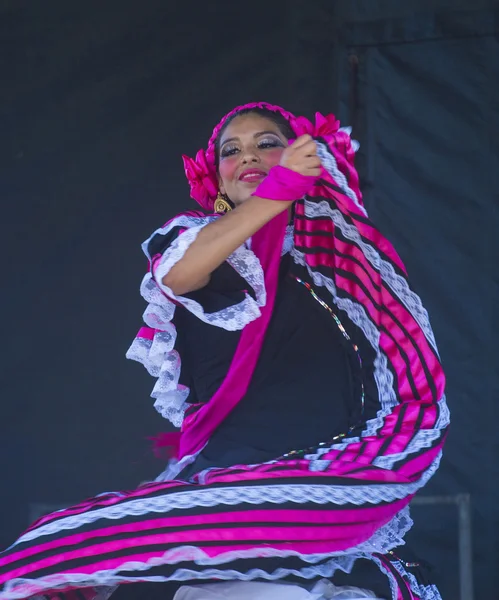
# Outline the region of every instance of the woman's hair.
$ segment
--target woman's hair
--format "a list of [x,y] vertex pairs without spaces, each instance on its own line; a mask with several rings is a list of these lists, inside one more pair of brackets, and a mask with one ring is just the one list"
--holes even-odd
[[251,114],[255,114],[268,119],[274,123],[278,127],[280,131],[288,140],[297,137],[291,126],[284,116],[279,113],[263,108],[256,107],[243,109],[228,118],[220,130],[215,141],[215,163],[218,170],[219,159],[220,143],[223,134],[230,123],[236,118],[243,115]]

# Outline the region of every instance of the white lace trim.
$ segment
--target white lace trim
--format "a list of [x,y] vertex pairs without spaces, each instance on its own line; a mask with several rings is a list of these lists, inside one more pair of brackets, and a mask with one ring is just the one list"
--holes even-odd
[[[388,368],[387,357],[380,351],[379,342],[379,331],[368,315],[364,307],[350,299],[338,297],[335,284],[332,279],[312,269],[307,265],[304,254],[293,248],[292,254],[293,260],[298,264],[305,267],[315,286],[320,287],[325,287],[331,295],[334,303],[340,310],[344,311],[352,322],[360,328],[367,340],[376,352],[376,357],[374,361],[374,377],[377,385],[381,409],[378,413],[376,420],[368,421],[366,430],[361,435],[365,435],[368,430],[372,436],[383,424],[383,420],[398,403],[393,384],[393,375]],[[334,446],[335,449],[344,449],[348,444],[356,442],[359,438],[350,438],[349,440]]]
[[[328,290],[339,309],[345,311],[352,322],[360,328],[376,352],[376,357],[374,361],[374,376],[377,386],[381,409],[375,418],[368,421],[360,437],[351,437],[328,448],[320,448],[313,454],[307,455],[306,459],[318,458],[332,449],[340,451],[345,450],[350,444],[359,442],[361,438],[373,436],[383,427],[385,419],[398,403],[393,385],[393,376],[388,367],[386,354],[382,353],[379,344],[379,332],[370,319],[362,305],[354,303],[351,299],[339,298],[336,293],[336,288],[333,281],[320,273],[309,268],[302,253],[294,249],[292,253],[294,261],[307,268],[309,275],[316,286],[324,286]],[[391,468],[396,461],[402,459],[410,453],[424,447],[429,447],[441,434],[440,430],[449,424],[449,412],[444,396],[438,401],[439,415],[435,428],[426,433],[421,432],[411,443],[404,453],[377,458],[376,465],[383,468]]]
[[[320,142],[316,142],[317,148],[317,154],[320,159],[322,164],[343,191],[354,203],[361,212],[365,215],[367,215],[367,211],[363,206],[354,191],[348,186],[348,182],[344,174],[339,170],[335,156],[330,150],[326,144]],[[358,149],[358,142],[352,139],[352,145],[355,151]],[[344,128],[342,129],[350,135],[352,129],[348,128]]]
[[[199,226],[191,227],[179,236],[164,253],[156,267],[154,280],[158,286],[169,298],[178,302],[203,321],[230,331],[242,330],[249,323],[261,316],[260,308],[266,304],[266,294],[263,270],[259,261],[255,254],[244,246],[239,247],[228,257],[227,261],[247,282],[255,292],[256,300],[246,292],[244,300],[237,304],[212,313],[207,313],[199,303],[189,298],[175,295],[172,290],[162,283],[163,278],[180,259],[184,256],[186,251],[195,240],[199,233],[208,223]],[[174,226],[178,226],[183,216],[165,228],[165,233]]]
[[439,413],[435,427],[438,429],[442,429],[449,426],[450,422],[450,411],[447,403],[445,393],[441,399],[438,403]]
[[198,583],[182,584],[173,600],[178,600],[185,598],[200,600],[204,600],[208,597],[224,598],[249,598],[261,600],[272,600],[276,598],[300,600],[331,600],[348,598],[352,600],[378,600],[376,595],[372,591],[350,586],[336,586],[327,579],[322,579],[311,587],[303,584],[284,582],[251,582],[241,581]]
[[[356,153],[360,148],[360,143],[359,141],[352,138],[351,137],[351,142],[353,151]],[[352,132],[352,127],[350,126],[339,127],[339,131],[340,131],[347,133],[350,137]]]
[[189,394],[189,388],[178,384],[180,373],[180,359],[177,351],[173,349],[176,333],[174,326],[170,323],[168,331],[156,331],[153,340],[136,337],[125,357],[139,362],[144,365],[149,374],[158,379],[150,396],[155,398],[154,407],[163,417],[171,421],[176,428],[181,426],[188,403],[186,401]]
[[[333,583],[326,579],[322,579],[310,590],[310,594],[318,594],[319,596],[316,600],[349,600],[382,600],[370,590],[351,586],[335,586]],[[309,600],[315,600],[316,596],[310,595]]]
[[437,429],[426,429],[417,431],[411,441],[403,452],[387,455],[377,457],[373,462],[373,465],[381,468],[391,470],[396,462],[403,459],[407,456],[424,448],[428,448],[432,446],[434,442],[441,438],[441,431]]
[[[420,596],[420,600],[442,600],[442,597],[436,585],[431,585],[425,586],[419,585],[417,589]],[[411,577],[415,577],[411,574],[407,574]]]
[[[379,344],[379,331],[361,304],[348,299],[338,297],[333,280],[311,269],[306,263],[304,254],[293,248],[292,255],[295,262],[307,268],[309,275],[316,286],[323,286],[328,290],[339,309],[345,311],[351,321],[360,328],[376,353],[374,364],[374,378],[377,385],[381,408],[376,417],[368,421],[361,437],[376,435],[383,425],[384,420],[398,403],[394,387],[393,376],[388,367],[387,357],[381,350]],[[362,240],[359,233],[355,227],[346,223],[340,211],[332,208],[326,201],[319,202],[305,201],[305,214],[310,217],[321,216],[329,217],[345,236],[359,244],[368,259],[385,280],[397,287],[397,292],[415,318],[430,342],[437,350],[427,313],[418,297],[409,288],[407,281],[395,273],[392,266],[381,258],[376,250]],[[435,430],[442,429],[449,424],[449,410],[444,396],[438,401],[439,415]],[[358,442],[360,438],[350,438],[342,443],[334,445],[334,449],[342,450],[352,443]],[[432,443],[422,436],[418,439],[427,446]],[[419,317],[413,313],[420,307]],[[416,444],[412,444],[411,450],[417,450]],[[397,283],[393,283],[392,275],[396,278]]]
[[[35,580],[20,578],[11,580],[5,584],[5,590],[0,596],[4,600],[15,600],[25,597],[26,591],[22,589],[24,585],[30,586],[29,595],[70,584],[83,587],[98,586],[111,586],[122,583],[137,581],[184,581],[205,578],[226,580],[233,579],[247,581],[257,578],[276,580],[292,574],[308,579],[318,576],[331,577],[338,568],[349,574],[356,559],[361,557],[370,558],[372,552],[385,552],[403,543],[402,539],[412,524],[407,507],[380,529],[367,541],[347,551],[306,554],[291,550],[280,550],[264,547],[226,552],[216,557],[211,557],[199,548],[191,546],[182,546],[168,550],[160,557],[154,557],[145,562],[130,561],[115,569],[97,572],[90,575],[77,573],[51,575]],[[299,557],[303,562],[313,566],[296,569],[279,568],[271,574],[261,569],[253,569],[245,573],[229,569],[210,568],[199,571],[188,569],[178,569],[169,577],[137,577],[123,578],[117,573],[128,571],[146,571],[153,567],[165,564],[177,564],[183,562],[193,562],[201,566],[212,566],[226,564],[240,559],[265,558],[272,557]],[[317,565],[320,561],[325,564]]]
[[[309,274],[316,286],[325,286],[331,294],[336,305],[347,313],[349,317],[364,333],[377,353],[374,363],[374,377],[377,384],[380,402],[382,407],[375,418],[368,421],[360,437],[352,437],[331,446],[318,449],[315,453],[305,456],[309,460],[318,459],[332,449],[340,451],[345,450],[350,444],[359,442],[362,438],[375,435],[384,424],[384,420],[392,411],[394,406],[398,404],[393,386],[393,376],[387,365],[387,357],[381,351],[378,344],[379,334],[362,306],[356,305],[349,299],[338,298],[332,281],[323,275],[308,268]],[[449,424],[449,412],[444,396],[438,403],[440,414],[434,429],[418,432],[405,451],[401,453],[379,457],[374,464],[381,468],[391,468],[395,462],[422,448],[428,447],[441,436],[441,429]],[[306,266],[304,258],[300,252],[293,250],[292,255],[297,263]]]
[[272,572],[267,572],[262,569],[252,569],[244,573],[231,569],[220,569],[212,568],[196,571],[192,569],[182,568],[177,570],[169,577],[141,575],[137,577],[126,577],[118,575],[120,571],[125,570],[146,571],[155,566],[155,558],[146,563],[130,562],[117,569],[104,570],[96,572],[91,575],[76,573],[59,574],[52,576],[48,576],[33,580],[22,578],[13,579],[5,584],[5,590],[0,593],[0,600],[19,600],[45,591],[72,586],[77,587],[114,586],[125,583],[144,582],[158,582],[175,581],[180,582],[201,580],[238,581],[250,581],[256,579],[263,579],[269,581],[275,581],[291,575],[310,580],[317,577],[330,577],[338,568],[349,574],[357,557],[348,557],[348,560],[333,558],[327,563],[323,565],[303,567],[299,569],[279,568]]
[[313,503],[321,505],[329,504],[344,505],[378,504],[384,502],[393,502],[404,498],[417,492],[434,473],[438,469],[441,453],[437,457],[418,481],[410,483],[390,484],[348,485],[342,486],[330,484],[321,485],[293,484],[243,486],[216,488],[193,486],[195,489],[169,493],[151,498],[140,498],[123,501],[116,505],[99,508],[91,511],[65,517],[54,522],[48,523],[26,533],[17,540],[16,544],[35,539],[64,530],[70,530],[92,523],[101,518],[114,520],[127,516],[138,516],[150,513],[165,513],[177,509],[188,509],[196,507],[212,507],[220,504],[234,506],[245,503],[258,505],[266,503],[279,504],[286,502],[293,502],[297,504]]
[[[256,256],[245,245],[238,248],[228,259],[229,264],[244,278],[255,292],[256,301],[248,293],[242,302],[214,313],[205,313],[201,305],[193,300],[175,295],[165,286],[161,285],[161,279],[176,262],[182,257],[201,229],[218,218],[217,216],[197,217],[181,215],[166,226],[155,231],[151,237],[158,235],[166,235],[173,227],[184,227],[188,229],[178,237],[164,254],[156,272],[157,281],[149,272],[143,278],[140,289],[142,296],[148,303],[143,315],[144,324],[156,330],[153,340],[137,337],[133,342],[126,354],[127,358],[140,362],[157,381],[151,394],[155,401],[154,406],[159,413],[177,427],[181,426],[188,405],[189,388],[179,384],[181,361],[178,352],[174,349],[176,338],[176,329],[172,322],[175,310],[173,299],[182,304],[203,321],[231,331],[241,329],[247,324],[260,316],[260,308],[266,301],[263,270]],[[148,253],[150,238],[141,245],[148,259],[152,258]]]
[[420,297],[410,289],[407,279],[396,273],[392,264],[382,259],[377,250],[371,245],[364,241],[356,227],[346,222],[344,216],[338,209],[334,209],[325,201],[313,203],[307,200],[309,215],[314,217],[321,216],[330,217],[333,222],[341,231],[344,237],[351,240],[362,249],[363,253],[374,268],[380,272],[382,278],[401,301],[414,318],[438,356],[438,351],[433,331],[429,319],[428,313],[422,304]]
[[435,585],[428,585],[426,586],[419,584],[415,576],[411,573],[407,571],[403,564],[399,561],[393,561],[392,563],[399,574],[407,579],[411,587],[411,591],[418,595],[421,600],[443,600],[438,589]]
[[389,581],[392,599],[393,600],[398,600],[399,598],[398,593],[399,589],[396,578],[390,571],[384,563],[378,557],[372,556],[368,558],[370,558],[387,577]]
[[282,256],[288,253],[292,250],[294,243],[294,226],[289,224],[286,228],[281,255]]

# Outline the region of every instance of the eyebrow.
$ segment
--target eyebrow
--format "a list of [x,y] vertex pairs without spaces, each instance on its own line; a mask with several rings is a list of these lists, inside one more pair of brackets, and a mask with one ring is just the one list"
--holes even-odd
[[[256,132],[258,133],[254,134],[254,138],[257,138],[265,135],[269,135],[269,134],[277,136],[275,137],[279,137],[278,133],[274,131],[266,130],[267,131]],[[228,142],[235,141],[239,139],[238,137],[234,137],[226,139],[222,142],[221,146],[225,145]]]

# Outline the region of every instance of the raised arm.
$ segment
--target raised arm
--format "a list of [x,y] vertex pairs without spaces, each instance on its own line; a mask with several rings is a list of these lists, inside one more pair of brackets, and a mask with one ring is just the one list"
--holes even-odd
[[[175,295],[182,295],[202,288],[209,282],[211,273],[221,264],[240,246],[257,231],[273,218],[290,207],[293,201],[275,201],[255,196],[251,196],[233,210],[202,229],[185,254],[162,279],[163,284],[172,290]],[[320,173],[320,162],[317,156],[315,143],[310,136],[306,135],[299,138],[283,152],[280,162],[281,166],[301,174],[317,177]]]

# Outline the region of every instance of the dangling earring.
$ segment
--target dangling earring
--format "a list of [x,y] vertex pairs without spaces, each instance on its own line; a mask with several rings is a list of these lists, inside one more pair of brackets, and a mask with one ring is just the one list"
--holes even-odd
[[214,203],[214,211],[217,213],[224,214],[227,212],[232,210],[232,205],[228,200],[224,198],[224,195],[219,191]]

